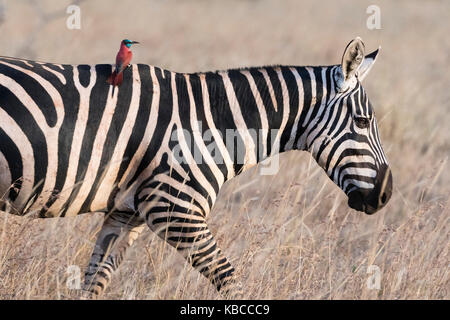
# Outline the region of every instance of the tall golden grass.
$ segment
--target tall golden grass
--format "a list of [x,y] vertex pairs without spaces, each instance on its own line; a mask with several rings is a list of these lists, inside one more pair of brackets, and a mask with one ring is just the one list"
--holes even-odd
[[[449,299],[449,217],[450,89],[450,41],[448,36],[450,3],[446,1],[367,1],[355,0],[340,2],[254,0],[240,1],[121,1],[120,8],[105,0],[81,2],[81,30],[67,30],[65,10],[70,1],[3,1],[4,15],[0,22],[0,30],[9,37],[1,45],[0,55],[12,56],[61,63],[112,63],[120,39],[128,38],[142,42],[135,50],[134,62],[153,64],[170,70],[188,72],[270,64],[315,65],[339,63],[345,45],[356,36],[362,36],[368,52],[382,45],[380,57],[364,84],[375,110],[381,133],[381,139],[394,175],[394,191],[389,205],[371,217],[349,209],[342,191],[335,186],[306,152],[290,152],[282,155],[279,174],[261,177],[254,168],[225,184],[209,218],[210,227],[221,247],[235,267],[244,289],[244,298],[279,299]],[[0,299],[77,299],[80,292],[67,288],[68,266],[75,265],[82,269],[87,265],[103,215],[96,213],[73,218],[32,220],[0,213]],[[115,275],[103,298],[110,299],[221,299],[211,284],[197,272],[172,248],[148,230],[136,243]],[[381,8],[381,30],[370,30],[366,28],[367,8],[372,3]],[[378,266],[380,277],[380,289],[369,285]]]

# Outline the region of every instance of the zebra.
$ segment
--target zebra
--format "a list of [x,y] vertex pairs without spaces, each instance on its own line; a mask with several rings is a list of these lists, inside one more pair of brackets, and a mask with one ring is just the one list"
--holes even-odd
[[[375,62],[380,48],[365,56],[364,42],[358,36],[346,46],[340,64],[328,66],[273,66],[244,68],[213,72],[179,73],[149,65],[132,64],[124,72],[124,83],[112,94],[107,80],[113,65],[65,65],[5,57],[0,57],[0,181],[1,209],[13,214],[41,218],[72,216],[90,212],[105,212],[105,217],[85,273],[84,288],[93,298],[102,295],[125,255],[146,226],[180,252],[189,263],[203,275],[224,295],[237,291],[239,281],[234,275],[234,269],[208,229],[207,219],[223,184],[249,168],[289,150],[308,151],[329,177],[347,195],[349,208],[371,214],[383,208],[390,199],[392,191],[392,174],[381,144],[373,108],[361,83]],[[228,130],[234,130],[235,146],[229,147],[225,138]]]

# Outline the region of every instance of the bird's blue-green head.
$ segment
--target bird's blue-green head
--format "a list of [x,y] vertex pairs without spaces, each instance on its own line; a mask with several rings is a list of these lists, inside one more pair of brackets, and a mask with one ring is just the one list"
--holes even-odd
[[139,44],[139,42],[135,41],[127,40],[129,39],[124,39],[122,42],[122,44],[126,46],[128,48],[129,48],[133,45],[131,44]]

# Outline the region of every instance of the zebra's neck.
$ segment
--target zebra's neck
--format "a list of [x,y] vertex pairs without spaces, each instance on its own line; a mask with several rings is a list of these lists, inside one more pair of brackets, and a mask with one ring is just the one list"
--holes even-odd
[[251,68],[189,75],[193,90],[198,92],[194,96],[203,97],[203,106],[206,111],[204,115],[208,128],[220,132],[223,144],[227,148],[230,159],[233,163],[235,175],[240,173],[269,157],[278,155],[279,153],[295,149],[308,150],[308,134],[313,129],[315,119],[322,113],[323,107],[329,99],[327,92],[330,92],[330,81],[325,80],[330,78],[331,68],[325,67],[293,67],[277,66],[275,67]]

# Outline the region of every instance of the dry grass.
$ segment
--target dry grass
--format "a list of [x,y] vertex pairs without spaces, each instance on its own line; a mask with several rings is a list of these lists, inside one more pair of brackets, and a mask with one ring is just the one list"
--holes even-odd
[[[252,65],[280,64],[305,65],[338,63],[347,41],[358,35],[364,38],[368,51],[382,45],[381,56],[365,83],[379,121],[382,141],[394,174],[394,193],[387,207],[371,217],[348,209],[345,197],[306,153],[292,152],[282,155],[280,172],[274,176],[259,176],[256,170],[250,170],[225,185],[210,216],[210,226],[219,243],[236,268],[245,289],[245,298],[284,299],[449,299],[449,212],[450,94],[448,88],[450,81],[449,3],[444,1],[346,1],[317,5],[318,1],[182,1],[129,1],[126,12],[107,1],[81,2],[82,29],[74,31],[65,28],[65,17],[50,20],[40,17],[28,1],[6,1],[6,14],[0,27],[9,40],[3,41],[0,54],[63,63],[94,63],[111,62],[120,39],[127,37],[144,43],[135,49],[135,62],[149,63],[177,71],[189,72]],[[76,298],[78,293],[65,286],[67,266],[79,265],[82,270],[88,261],[102,216],[95,214],[63,219],[30,220],[0,213],[0,299],[47,299]],[[220,299],[211,284],[195,271],[170,247],[147,231],[137,242],[116,274],[104,297],[110,299]],[[374,2],[381,7],[382,30],[366,29],[366,7]],[[382,273],[380,290],[367,288],[369,265],[377,265]],[[65,11],[64,1],[43,1],[42,12]]]

